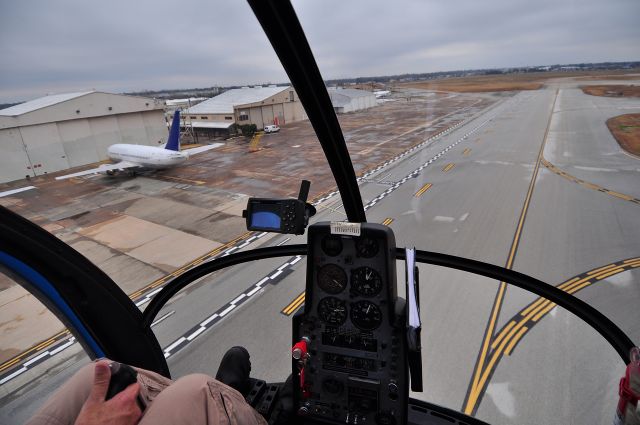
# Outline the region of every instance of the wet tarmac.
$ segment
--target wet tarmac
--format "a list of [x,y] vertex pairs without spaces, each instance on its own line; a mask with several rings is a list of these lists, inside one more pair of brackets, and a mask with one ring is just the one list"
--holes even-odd
[[[335,189],[336,185],[310,123],[304,121],[283,125],[280,132],[263,136],[255,152],[249,151],[250,139],[238,138],[227,140],[225,145],[192,158],[182,166],[164,171],[144,172],[133,178],[124,173],[116,176],[100,175],[57,181],[50,175],[0,185],[1,192],[33,184],[34,189],[0,198],[0,203],[44,228],[83,254],[109,275],[128,295],[193,259],[243,234],[246,230],[242,213],[248,197],[297,197],[301,179],[311,180],[310,200]],[[484,94],[461,94],[407,90],[374,108],[342,115],[339,119],[355,169],[358,175],[489,106],[499,98]],[[49,335],[63,329],[62,325],[28,293],[0,274],[0,339],[0,363]],[[25,332],[27,326],[32,329],[35,323],[42,323],[39,333]]]

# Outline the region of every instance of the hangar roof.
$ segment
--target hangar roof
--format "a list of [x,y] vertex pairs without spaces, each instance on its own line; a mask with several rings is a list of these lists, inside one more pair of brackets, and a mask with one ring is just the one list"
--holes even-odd
[[50,95],[32,100],[0,111],[0,129],[29,126],[80,119],[85,119],[142,112],[161,111],[164,107],[164,101],[131,95],[109,93],[98,91],[88,91]]
[[233,113],[235,105],[236,106],[260,102],[283,91],[288,90],[290,86],[271,86],[267,87],[259,87],[232,89],[198,104],[188,109],[185,113],[202,114],[214,114]]
[[7,116],[15,116],[24,114],[39,109],[57,104],[66,101],[92,93],[94,91],[89,91],[87,92],[79,92],[49,95],[29,101],[4,109],[0,110],[0,115]]
[[374,96],[374,93],[368,91],[355,89],[349,89],[329,87],[328,90],[330,95],[334,94],[339,94],[353,98],[359,97]]

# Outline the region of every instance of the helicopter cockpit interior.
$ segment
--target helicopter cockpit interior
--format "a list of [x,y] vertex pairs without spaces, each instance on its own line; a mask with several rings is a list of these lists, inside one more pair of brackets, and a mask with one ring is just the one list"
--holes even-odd
[[586,302],[559,288],[512,269],[468,258],[405,246],[390,227],[369,221],[345,138],[305,33],[290,1],[249,0],[250,6],[271,43],[306,111],[336,182],[346,217],[343,221],[312,221],[317,209],[307,198],[312,181],[302,181],[298,199],[250,198],[243,213],[248,230],[293,235],[306,235],[306,243],[263,247],[232,253],[197,265],[169,281],[141,311],[107,274],[58,238],[5,207],[0,207],[0,264],[2,271],[25,287],[62,320],[91,358],[107,357],[171,377],[166,353],[151,328],[164,306],[185,288],[211,273],[238,265],[251,265],[267,259],[300,256],[306,258],[304,306],[290,317],[290,344],[281,351],[289,353],[291,380],[274,382],[261,381],[259,369],[247,402],[273,423],[277,418],[272,416],[283,392],[292,394],[290,422],[304,424],[485,424],[469,411],[465,413],[415,397],[432,384],[428,375],[423,376],[423,346],[432,343],[424,334],[426,311],[419,301],[428,294],[428,276],[417,266],[425,264],[472,274],[523,289],[567,310],[596,331],[615,351],[625,365],[630,362],[630,351],[636,345],[611,319]]

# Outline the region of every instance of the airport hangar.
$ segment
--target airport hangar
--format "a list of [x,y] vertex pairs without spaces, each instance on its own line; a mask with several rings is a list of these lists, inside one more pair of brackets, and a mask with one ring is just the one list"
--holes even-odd
[[375,94],[369,91],[354,89],[347,89],[339,87],[330,87],[328,90],[335,112],[339,114],[352,112],[373,107],[377,105]]
[[90,91],[73,93],[50,95],[0,110],[0,146],[3,152],[0,156],[0,183],[36,176],[101,161],[107,159],[107,148],[116,142],[157,146],[167,142],[168,132],[163,110],[164,102],[147,98]]
[[228,136],[230,128],[233,124],[241,125],[248,124],[254,124],[260,129],[270,124],[283,125],[288,123],[307,119],[306,113],[293,87],[292,86],[264,86],[246,87],[228,90],[217,96],[213,97],[187,109],[183,113],[185,126],[191,126],[199,135],[218,136]]

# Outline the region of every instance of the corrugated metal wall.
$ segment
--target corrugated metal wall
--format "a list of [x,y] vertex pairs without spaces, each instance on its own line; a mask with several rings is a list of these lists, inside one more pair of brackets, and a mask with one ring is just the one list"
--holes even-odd
[[168,134],[162,109],[143,112],[88,118],[4,129],[0,129],[0,147],[2,151],[0,158],[0,182],[6,182],[25,178],[26,175],[35,176],[101,161],[107,159],[107,147],[116,143],[128,143],[158,146],[166,141]]

